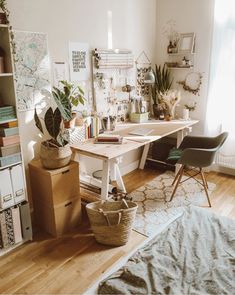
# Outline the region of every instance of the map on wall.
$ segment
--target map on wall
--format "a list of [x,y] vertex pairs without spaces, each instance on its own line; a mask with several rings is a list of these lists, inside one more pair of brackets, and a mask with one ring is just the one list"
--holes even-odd
[[16,59],[15,68],[16,86],[17,102],[18,110],[21,111],[32,110],[36,106],[40,108],[45,107],[48,103],[48,99],[50,99],[50,92],[51,88],[50,77],[50,63],[48,50],[47,43],[47,35],[43,33],[39,33],[18,31],[14,31],[15,42],[16,46]]

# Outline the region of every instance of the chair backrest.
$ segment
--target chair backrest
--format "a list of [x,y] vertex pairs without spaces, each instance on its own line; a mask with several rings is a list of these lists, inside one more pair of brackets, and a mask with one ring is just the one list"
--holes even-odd
[[214,148],[215,148],[219,149],[224,143],[228,136],[228,132],[224,132],[220,134],[212,139],[214,144]]

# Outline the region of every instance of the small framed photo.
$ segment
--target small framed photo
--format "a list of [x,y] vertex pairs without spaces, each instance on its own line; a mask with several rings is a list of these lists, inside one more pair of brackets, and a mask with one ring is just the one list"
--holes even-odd
[[195,33],[182,33],[184,34],[180,34],[180,36],[178,48],[178,53],[193,53],[194,51],[195,37]]

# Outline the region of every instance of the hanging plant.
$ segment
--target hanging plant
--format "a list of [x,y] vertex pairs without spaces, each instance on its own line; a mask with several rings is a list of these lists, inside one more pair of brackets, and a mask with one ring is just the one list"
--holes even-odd
[[14,61],[15,63],[16,61],[16,45],[14,39],[14,35],[12,27],[10,24],[9,15],[10,17],[10,12],[7,7],[6,0],[0,0],[0,9],[2,10],[6,17],[6,24],[7,24],[9,28],[10,40],[12,53]]
[[195,95],[199,95],[200,88],[202,83],[202,73],[196,72],[191,72],[186,76],[185,80],[176,82],[181,85],[182,85],[184,90],[189,92]]

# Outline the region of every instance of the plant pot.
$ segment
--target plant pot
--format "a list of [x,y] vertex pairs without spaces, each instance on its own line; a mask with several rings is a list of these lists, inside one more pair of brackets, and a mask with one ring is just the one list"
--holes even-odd
[[164,112],[159,106],[159,104],[153,104],[153,112],[155,119],[157,119],[164,120]]
[[43,166],[48,169],[55,169],[63,167],[69,164],[69,163],[71,159],[72,153],[71,149],[69,145],[65,145],[64,147],[50,147],[47,141],[41,143],[40,157]]
[[68,121],[64,121],[64,128],[69,129],[70,128],[74,128],[75,127],[76,117],[76,113],[72,113],[72,119]]

